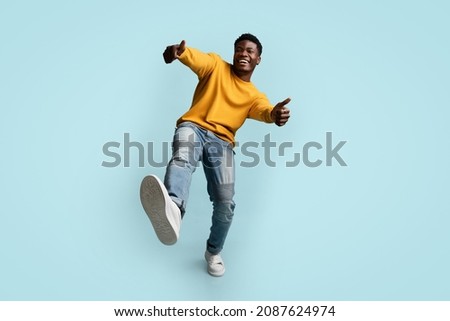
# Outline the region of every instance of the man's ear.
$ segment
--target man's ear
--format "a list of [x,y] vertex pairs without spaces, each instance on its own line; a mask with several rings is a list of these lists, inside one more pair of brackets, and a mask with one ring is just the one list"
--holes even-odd
[[257,65],[259,65],[261,61],[261,57],[260,55],[257,59]]

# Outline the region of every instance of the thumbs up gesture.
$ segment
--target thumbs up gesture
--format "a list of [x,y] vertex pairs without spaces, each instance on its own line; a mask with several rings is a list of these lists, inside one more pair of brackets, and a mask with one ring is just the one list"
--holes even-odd
[[271,117],[275,124],[279,126],[281,126],[285,125],[288,120],[290,116],[290,110],[286,107],[285,107],[291,100],[292,99],[288,98],[283,101],[276,104],[273,109],[271,113]]
[[172,45],[171,46],[167,46],[163,54],[163,57],[166,64],[168,64],[179,58],[180,55],[184,52],[185,48],[185,40],[182,40],[180,44]]

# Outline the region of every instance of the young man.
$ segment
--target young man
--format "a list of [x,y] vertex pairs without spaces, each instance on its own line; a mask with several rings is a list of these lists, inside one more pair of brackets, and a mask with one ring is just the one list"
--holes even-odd
[[205,54],[193,48],[186,47],[184,39],[180,44],[168,46],[162,55],[167,64],[179,60],[197,74],[199,81],[195,91],[190,109],[178,119],[173,142],[173,155],[167,167],[164,184],[153,174],[144,178],[141,185],[140,194],[142,205],[150,220],[159,239],[163,244],[170,245],[177,241],[182,218],[185,212],[192,175],[201,160],[207,180],[207,190],[213,206],[212,224],[206,246],[205,258],[208,272],[214,276],[222,276],[226,270],[220,254],[234,215],[234,154],[233,150],[235,134],[247,118],[283,126],[289,120],[290,110],[284,106],[290,102],[290,97],[272,107],[265,95],[257,90],[250,80],[255,68],[261,61],[262,45],[256,37],[250,34],[243,34],[235,41],[233,63],[229,64],[213,53]]

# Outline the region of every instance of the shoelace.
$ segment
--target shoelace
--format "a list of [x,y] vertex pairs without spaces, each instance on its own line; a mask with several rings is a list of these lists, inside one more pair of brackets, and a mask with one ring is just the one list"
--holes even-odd
[[213,255],[209,257],[208,262],[211,264],[218,264],[223,265],[223,261],[221,259],[218,255]]

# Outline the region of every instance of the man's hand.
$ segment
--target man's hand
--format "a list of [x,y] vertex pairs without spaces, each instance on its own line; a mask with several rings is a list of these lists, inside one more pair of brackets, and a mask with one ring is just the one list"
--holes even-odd
[[276,104],[271,113],[271,117],[275,124],[279,126],[281,126],[285,125],[288,120],[290,116],[290,110],[284,105],[287,105],[291,100],[292,99],[288,98],[283,101]]
[[185,48],[185,42],[183,39],[180,44],[173,45],[169,46],[167,46],[163,54],[164,60],[166,64],[168,64],[179,58],[180,55],[184,52]]

